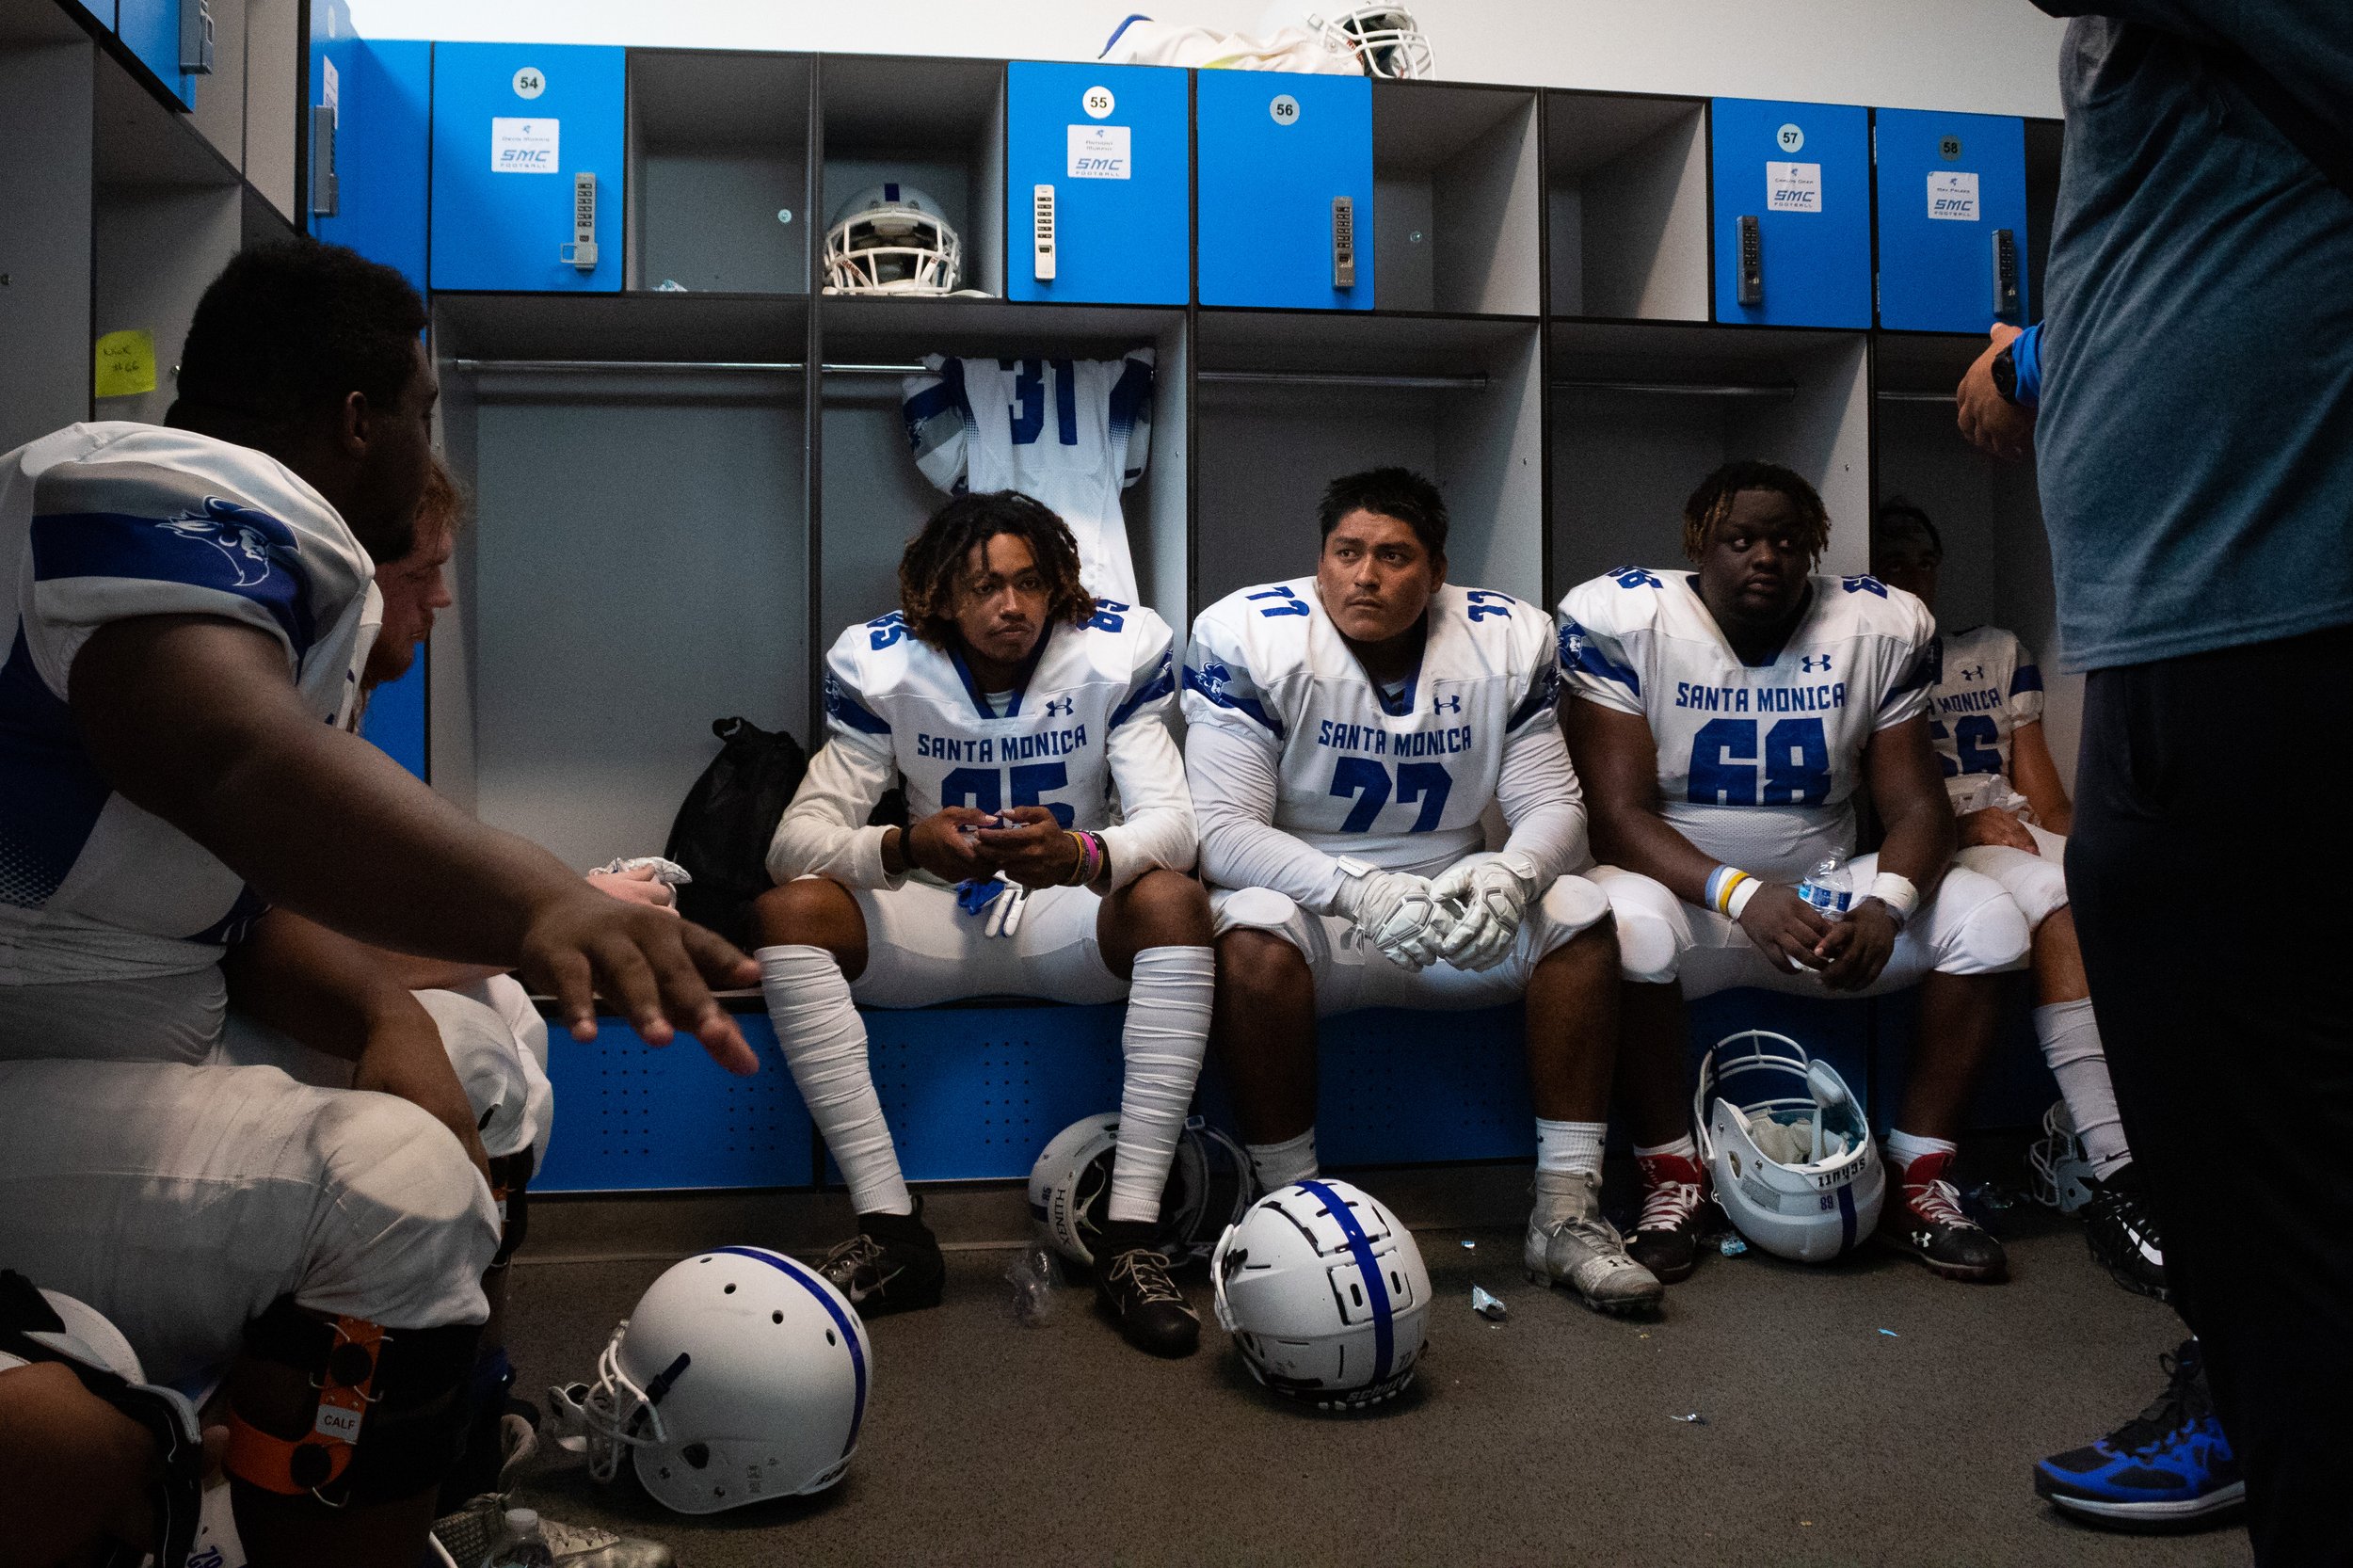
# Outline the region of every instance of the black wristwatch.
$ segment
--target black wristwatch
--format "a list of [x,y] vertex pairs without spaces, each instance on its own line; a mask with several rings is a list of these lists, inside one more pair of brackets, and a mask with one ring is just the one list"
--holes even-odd
[[2017,372],[2011,344],[2005,344],[1993,360],[1990,369],[1991,378],[1999,395],[2007,402],[2017,405]]

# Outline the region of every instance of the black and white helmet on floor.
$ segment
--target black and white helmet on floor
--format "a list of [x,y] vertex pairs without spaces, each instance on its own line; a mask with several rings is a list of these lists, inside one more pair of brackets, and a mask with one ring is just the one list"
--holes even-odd
[[[1029,1208],[1043,1239],[1066,1259],[1082,1267],[1094,1263],[1094,1243],[1106,1218],[1119,1118],[1113,1112],[1082,1118],[1057,1134],[1036,1160],[1028,1185]],[[1222,1233],[1247,1210],[1253,1183],[1246,1155],[1232,1139],[1195,1117],[1182,1129],[1161,1197],[1158,1245],[1175,1266],[1207,1259]]]
[[1379,1202],[1348,1182],[1309,1178],[1269,1192],[1222,1235],[1211,1260],[1215,1312],[1261,1384],[1325,1410],[1352,1409],[1391,1399],[1411,1384],[1424,1342],[1432,1288],[1424,1262],[1409,1231]]
[[1748,1241],[1781,1256],[1806,1262],[1828,1262],[1872,1236],[1884,1197],[1886,1178],[1862,1109],[1836,1071],[1785,1035],[1753,1029],[1728,1036],[1712,1048],[1702,1063],[1692,1108],[1701,1154],[1711,1173],[1716,1199]]
[[706,1514],[773,1497],[819,1492],[840,1480],[856,1450],[872,1387],[872,1351],[857,1311],[816,1271],[780,1253],[733,1245],[715,1249],[673,1265],[648,1288],[631,1316],[616,1329],[600,1359],[598,1382],[550,1389],[562,1447],[587,1452],[595,1480],[613,1480],[625,1452],[650,1496],[679,1513]]

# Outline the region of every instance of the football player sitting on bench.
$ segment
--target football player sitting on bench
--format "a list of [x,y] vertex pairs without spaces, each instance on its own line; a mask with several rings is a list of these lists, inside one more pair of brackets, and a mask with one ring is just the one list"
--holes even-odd
[[[1175,703],[1170,630],[1152,611],[1086,595],[1072,535],[1052,511],[1018,492],[958,496],[938,510],[902,555],[900,609],[847,630],[829,653],[824,688],[829,737],[775,832],[767,866],[778,885],[756,903],[762,985],[777,1038],[858,1214],[858,1234],[826,1257],[821,1268],[864,1314],[934,1305],[941,1299],[943,1257],[904,1182],[872,1077],[859,1005],[905,1008],[984,995],[1020,995],[1084,1004],[1128,1000],[1118,1144],[1096,1276],[1100,1302],[1130,1343],[1158,1355],[1190,1354],[1200,1328],[1155,1245],[1160,1199],[1205,1050],[1213,978],[1207,896],[1188,874],[1196,850],[1193,810],[1169,720]],[[909,826],[867,825],[883,793],[904,781]]]
[[[1232,593],[1198,616],[1186,666],[1187,756],[1219,936],[1218,1045],[1257,1176],[1268,1190],[1316,1175],[1317,1018],[1373,1005],[1435,1010],[1491,1007],[1525,997],[1526,1056],[1536,1113],[1537,1171],[1523,1262],[1531,1278],[1571,1286],[1594,1309],[1624,1313],[1656,1306],[1663,1290],[1599,1212],[1600,1163],[1617,1032],[1617,955],[1606,897],[1569,870],[1588,859],[1580,789],[1554,721],[1558,687],[1549,621],[1537,608],[1499,592],[1448,584],[1448,508],[1433,484],[1404,468],[1382,468],[1334,480],[1318,509],[1322,542],[1313,575]],[[1481,823],[1497,807],[1509,835],[1490,853]],[[1448,1050],[1443,1030],[1432,1030],[1430,1049]]]
[[[1682,544],[1692,569],[1623,568],[1576,586],[1558,606],[1569,746],[1591,791],[1600,882],[1617,913],[1626,977],[1622,1071],[1645,1193],[1633,1251],[1671,1282],[1692,1272],[1705,1180],[1689,1123],[1684,1000],[1747,984],[1815,996],[1874,996],[1918,984],[1922,994],[1908,1081],[1884,1149],[1893,1177],[1880,1235],[1946,1277],[1993,1280],[2007,1268],[2001,1244],[1962,1212],[1948,1174],[1961,1115],[1998,1023],[1998,973],[2025,962],[2028,932],[2014,902],[1991,879],[1950,865],[1954,823],[1927,733],[1934,623],[1921,601],[1866,576],[1811,575],[1828,542],[1830,521],[1817,493],[1798,474],[1770,463],[1733,462],[1708,475],[1685,504]],[[1857,857],[1856,793],[1866,788],[1886,832],[1881,852]],[[1849,862],[1827,877],[1819,906],[1799,891],[1823,860]]]

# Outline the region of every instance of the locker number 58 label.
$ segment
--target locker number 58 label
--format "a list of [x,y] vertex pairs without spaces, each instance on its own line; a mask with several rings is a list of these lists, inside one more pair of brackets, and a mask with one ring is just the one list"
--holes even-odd
[[1270,117],[1279,125],[1289,126],[1298,122],[1300,116],[1300,106],[1297,100],[1291,95],[1286,93],[1277,95],[1272,99],[1270,105]]

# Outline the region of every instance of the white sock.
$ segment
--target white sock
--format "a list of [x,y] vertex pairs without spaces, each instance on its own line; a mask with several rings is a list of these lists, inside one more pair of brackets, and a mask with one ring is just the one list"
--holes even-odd
[[1314,1177],[1319,1172],[1313,1126],[1293,1139],[1268,1144],[1244,1144],[1261,1192],[1272,1192],[1299,1180]]
[[1557,1120],[1536,1117],[1538,1171],[1599,1176],[1607,1123]]
[[1687,1133],[1669,1143],[1654,1146],[1635,1145],[1633,1151],[1638,1160],[1654,1158],[1664,1155],[1675,1156],[1697,1162],[1698,1147],[1693,1136]]
[[1891,1129],[1884,1141],[1884,1151],[1888,1160],[1899,1174],[1907,1170],[1916,1160],[1932,1153],[1953,1154],[1957,1152],[1957,1144],[1951,1141],[1911,1134],[1898,1129]]
[[1213,950],[1198,946],[1166,946],[1144,950],[1135,955],[1123,1035],[1124,1074],[1119,1128],[1106,1216],[1113,1222],[1157,1222],[1173,1158],[1204,1059],[1214,984]]
[[2131,1160],[2090,1000],[2084,999],[2037,1007],[2032,1017],[2041,1051],[2056,1079],[2098,1177],[2105,1177]]
[[911,1214],[914,1209],[871,1076],[867,1036],[847,983],[830,952],[813,946],[783,945],[757,950],[768,1013],[801,1095],[829,1151],[843,1173],[856,1213]]

